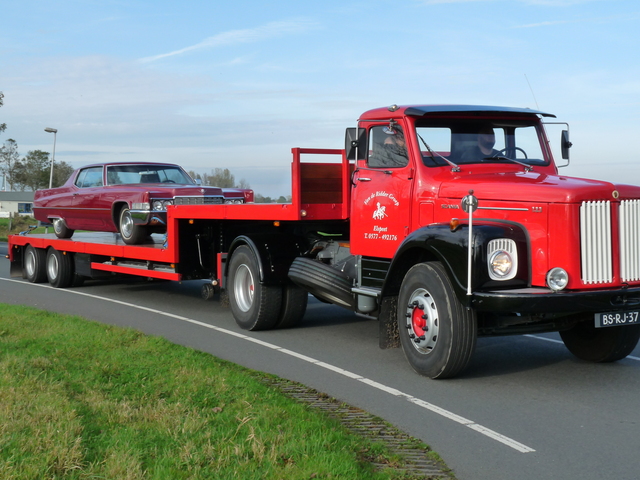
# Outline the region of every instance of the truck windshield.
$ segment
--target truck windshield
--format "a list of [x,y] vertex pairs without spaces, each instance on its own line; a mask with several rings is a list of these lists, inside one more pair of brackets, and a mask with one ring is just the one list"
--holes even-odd
[[427,124],[417,124],[416,130],[424,164],[428,166],[444,166],[454,164],[458,165],[480,163],[506,163],[511,159],[531,166],[545,165],[549,163],[541,147],[541,136],[537,126],[529,122],[512,122],[492,120],[482,121],[463,121]]

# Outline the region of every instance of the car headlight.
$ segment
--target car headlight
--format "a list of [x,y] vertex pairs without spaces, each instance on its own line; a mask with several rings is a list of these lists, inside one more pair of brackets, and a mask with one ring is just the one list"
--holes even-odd
[[153,208],[153,210],[162,210],[164,209],[162,200],[156,200],[152,202]]
[[517,251],[515,241],[508,239],[496,239],[490,241],[488,245],[488,251],[487,258],[489,275],[491,279],[501,281],[509,280],[515,277],[517,270]]
[[562,268],[557,267],[550,270],[547,274],[546,280],[548,285],[552,290],[557,291],[563,290],[567,286],[569,279],[568,273]]

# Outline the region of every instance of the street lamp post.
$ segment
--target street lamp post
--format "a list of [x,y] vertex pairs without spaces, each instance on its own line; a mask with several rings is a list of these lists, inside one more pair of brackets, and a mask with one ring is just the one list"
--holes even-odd
[[45,128],[44,131],[49,133],[53,133],[54,135],[54,140],[52,158],[51,163],[49,188],[52,188],[53,173],[53,169],[55,156],[55,151],[56,139],[57,129],[53,128]]

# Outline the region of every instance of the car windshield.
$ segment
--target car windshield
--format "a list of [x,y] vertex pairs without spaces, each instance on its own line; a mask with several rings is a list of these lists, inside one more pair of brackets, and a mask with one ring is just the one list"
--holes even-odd
[[170,183],[173,184],[194,184],[193,180],[178,166],[164,165],[141,164],[139,165],[116,165],[107,167],[107,180],[109,185],[126,184]]
[[542,149],[541,133],[533,122],[488,119],[484,121],[477,120],[440,123],[418,124],[416,130],[424,164],[428,166],[442,166],[454,164],[458,165],[478,163],[506,163],[512,161],[532,165],[547,165],[549,162]]

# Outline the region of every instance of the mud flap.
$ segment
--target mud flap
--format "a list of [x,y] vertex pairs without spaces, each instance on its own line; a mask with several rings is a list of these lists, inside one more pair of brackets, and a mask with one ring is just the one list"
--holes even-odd
[[397,312],[397,306],[398,296],[390,296],[382,298],[381,308],[379,318],[379,346],[381,349],[396,348],[400,347],[400,343],[398,331]]

